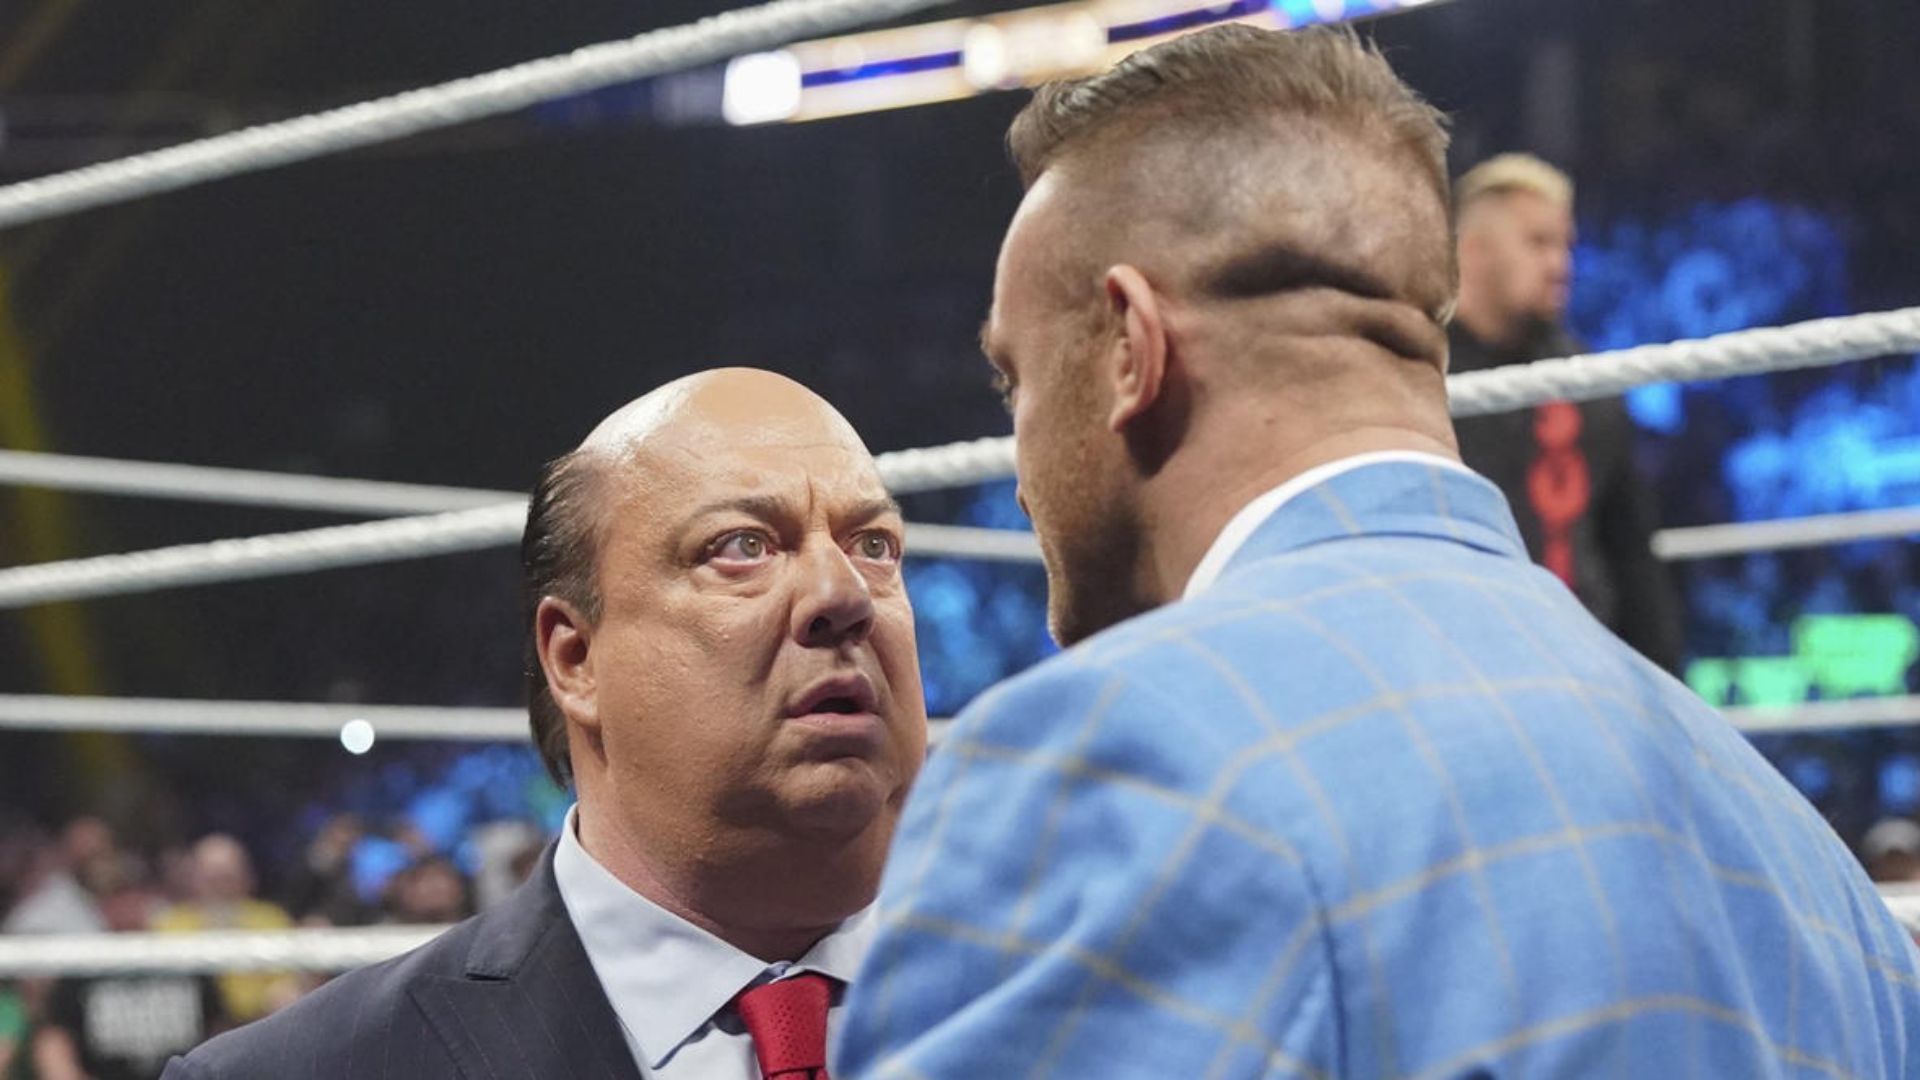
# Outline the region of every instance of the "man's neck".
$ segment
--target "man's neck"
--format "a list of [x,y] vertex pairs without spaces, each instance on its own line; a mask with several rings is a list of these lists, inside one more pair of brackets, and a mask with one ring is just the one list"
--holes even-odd
[[[1409,427],[1381,426],[1357,428],[1306,438],[1263,458],[1244,453],[1212,456],[1194,455],[1177,468],[1172,464],[1154,482],[1155,491],[1148,498],[1146,533],[1153,539],[1144,557],[1155,603],[1164,604],[1180,598],[1194,572],[1234,516],[1261,495],[1314,468],[1364,454],[1397,450],[1426,453],[1458,461],[1458,453],[1449,433],[1445,439]],[[1242,446],[1258,446],[1258,436],[1244,440]]]
[[760,851],[743,854],[724,850],[724,845],[706,844],[698,855],[682,859],[647,850],[614,815],[599,812],[599,803],[582,794],[576,815],[579,843],[591,858],[633,892],[754,957],[768,962],[797,960],[866,902],[837,901],[847,882],[878,875],[861,873],[862,853],[847,845],[816,851],[809,845],[785,843],[759,846]]

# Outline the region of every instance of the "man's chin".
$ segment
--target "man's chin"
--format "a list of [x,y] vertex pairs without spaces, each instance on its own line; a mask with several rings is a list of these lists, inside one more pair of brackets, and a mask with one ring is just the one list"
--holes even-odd
[[788,821],[795,830],[816,835],[842,837],[850,840],[864,834],[897,812],[897,785],[885,779],[871,761],[849,757],[799,766],[782,800]]
[[[1070,601],[1050,603],[1048,615],[1049,632],[1059,647],[1068,648],[1109,628],[1145,612],[1149,607],[1124,602],[1120,593],[1116,591],[1105,595],[1101,604],[1074,603]],[[1053,598],[1064,597],[1065,591],[1056,587],[1051,590]],[[1088,595],[1075,590],[1074,597]]]

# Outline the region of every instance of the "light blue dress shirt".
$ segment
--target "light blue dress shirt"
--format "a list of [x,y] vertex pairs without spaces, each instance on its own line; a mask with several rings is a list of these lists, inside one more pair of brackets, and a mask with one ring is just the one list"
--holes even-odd
[[[749,1037],[729,1004],[740,991],[757,984],[812,970],[849,984],[864,958],[873,934],[871,908],[852,916],[797,961],[769,964],[744,952],[652,902],[625,885],[584,850],[576,836],[576,809],[570,810],[554,858],[554,872],[562,899],[599,981],[617,1017],[642,1077],[693,1080],[759,1080],[760,1074]],[[836,1031],[842,1009],[837,1001],[829,1011],[829,1037]]]

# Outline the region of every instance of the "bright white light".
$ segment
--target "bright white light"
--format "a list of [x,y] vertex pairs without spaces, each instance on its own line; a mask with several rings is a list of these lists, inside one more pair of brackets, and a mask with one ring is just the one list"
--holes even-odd
[[963,40],[962,57],[963,76],[971,86],[983,90],[1000,88],[1011,72],[1009,52],[1005,36],[998,27],[984,22],[968,28]]
[[1312,0],[1312,6],[1316,13],[1323,19],[1331,22],[1341,20],[1346,14],[1345,0]]
[[725,72],[722,109],[724,119],[730,124],[743,125],[773,122],[790,118],[799,109],[802,89],[802,72],[798,59],[789,51],[744,55],[729,61]]
[[368,720],[355,718],[344,724],[340,733],[340,740],[344,748],[351,754],[362,755],[368,752],[376,741],[376,731]]
[[1065,17],[1060,34],[1062,65],[1070,69],[1084,69],[1099,65],[1107,50],[1108,40],[1106,28],[1091,13],[1079,12]]

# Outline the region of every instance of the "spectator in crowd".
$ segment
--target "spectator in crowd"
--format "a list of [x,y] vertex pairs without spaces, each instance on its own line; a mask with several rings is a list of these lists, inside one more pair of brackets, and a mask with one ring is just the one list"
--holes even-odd
[[[33,1068],[38,1080],[151,1080],[170,1056],[199,1043],[221,1029],[224,1022],[219,990],[211,977],[185,974],[136,974],[64,979],[55,986],[45,1011],[44,1022],[33,1035]],[[158,897],[132,860],[113,860],[111,876],[103,872],[101,906],[111,933],[146,931]]]
[[72,820],[61,830],[60,841],[68,865],[84,885],[92,867],[115,863],[122,854],[113,830],[104,819],[93,815],[83,815]]
[[[1649,547],[1656,520],[1653,495],[1634,465],[1631,421],[1619,398],[1577,403],[1560,402],[1455,421],[1462,461],[1494,482],[1506,495],[1531,556],[1561,579],[1599,619],[1629,644],[1670,672],[1678,672],[1682,658],[1680,611],[1668,574]],[[1563,173],[1537,158],[1513,153],[1489,160],[1461,177],[1455,197],[1460,293],[1449,333],[1452,372],[1468,372],[1582,352],[1562,324],[1571,284],[1574,231],[1572,182]]]
[[545,845],[545,836],[531,822],[502,820],[484,824],[473,831],[470,838],[478,857],[479,864],[473,883],[474,902],[477,909],[485,910],[494,907],[526,880]]
[[455,923],[473,914],[470,886],[464,874],[446,857],[428,856],[413,863],[392,878],[387,891],[387,922],[426,925]]
[[1873,881],[1885,884],[1901,884],[1920,883],[1920,825],[1908,818],[1888,818],[1878,822],[1865,834],[1860,847],[1861,857]]
[[[294,922],[282,907],[255,897],[256,884],[251,859],[244,847],[234,837],[215,833],[202,838],[192,848],[191,877],[192,900],[167,909],[154,920],[154,929],[166,932],[191,932],[215,930],[273,930],[290,928]],[[220,990],[226,1014],[236,1023],[243,1023],[267,1014],[276,983],[287,977],[276,973],[231,973],[220,977]]]
[[80,934],[102,932],[105,925],[94,899],[75,877],[68,849],[36,832],[25,834],[19,841],[19,876],[13,892],[16,899],[0,925],[0,934]]
[[359,816],[342,813],[329,819],[306,847],[301,864],[292,873],[287,895],[290,910],[304,921],[316,920],[323,925],[347,926],[367,922],[367,907],[358,893],[352,874],[352,851],[366,833]]

